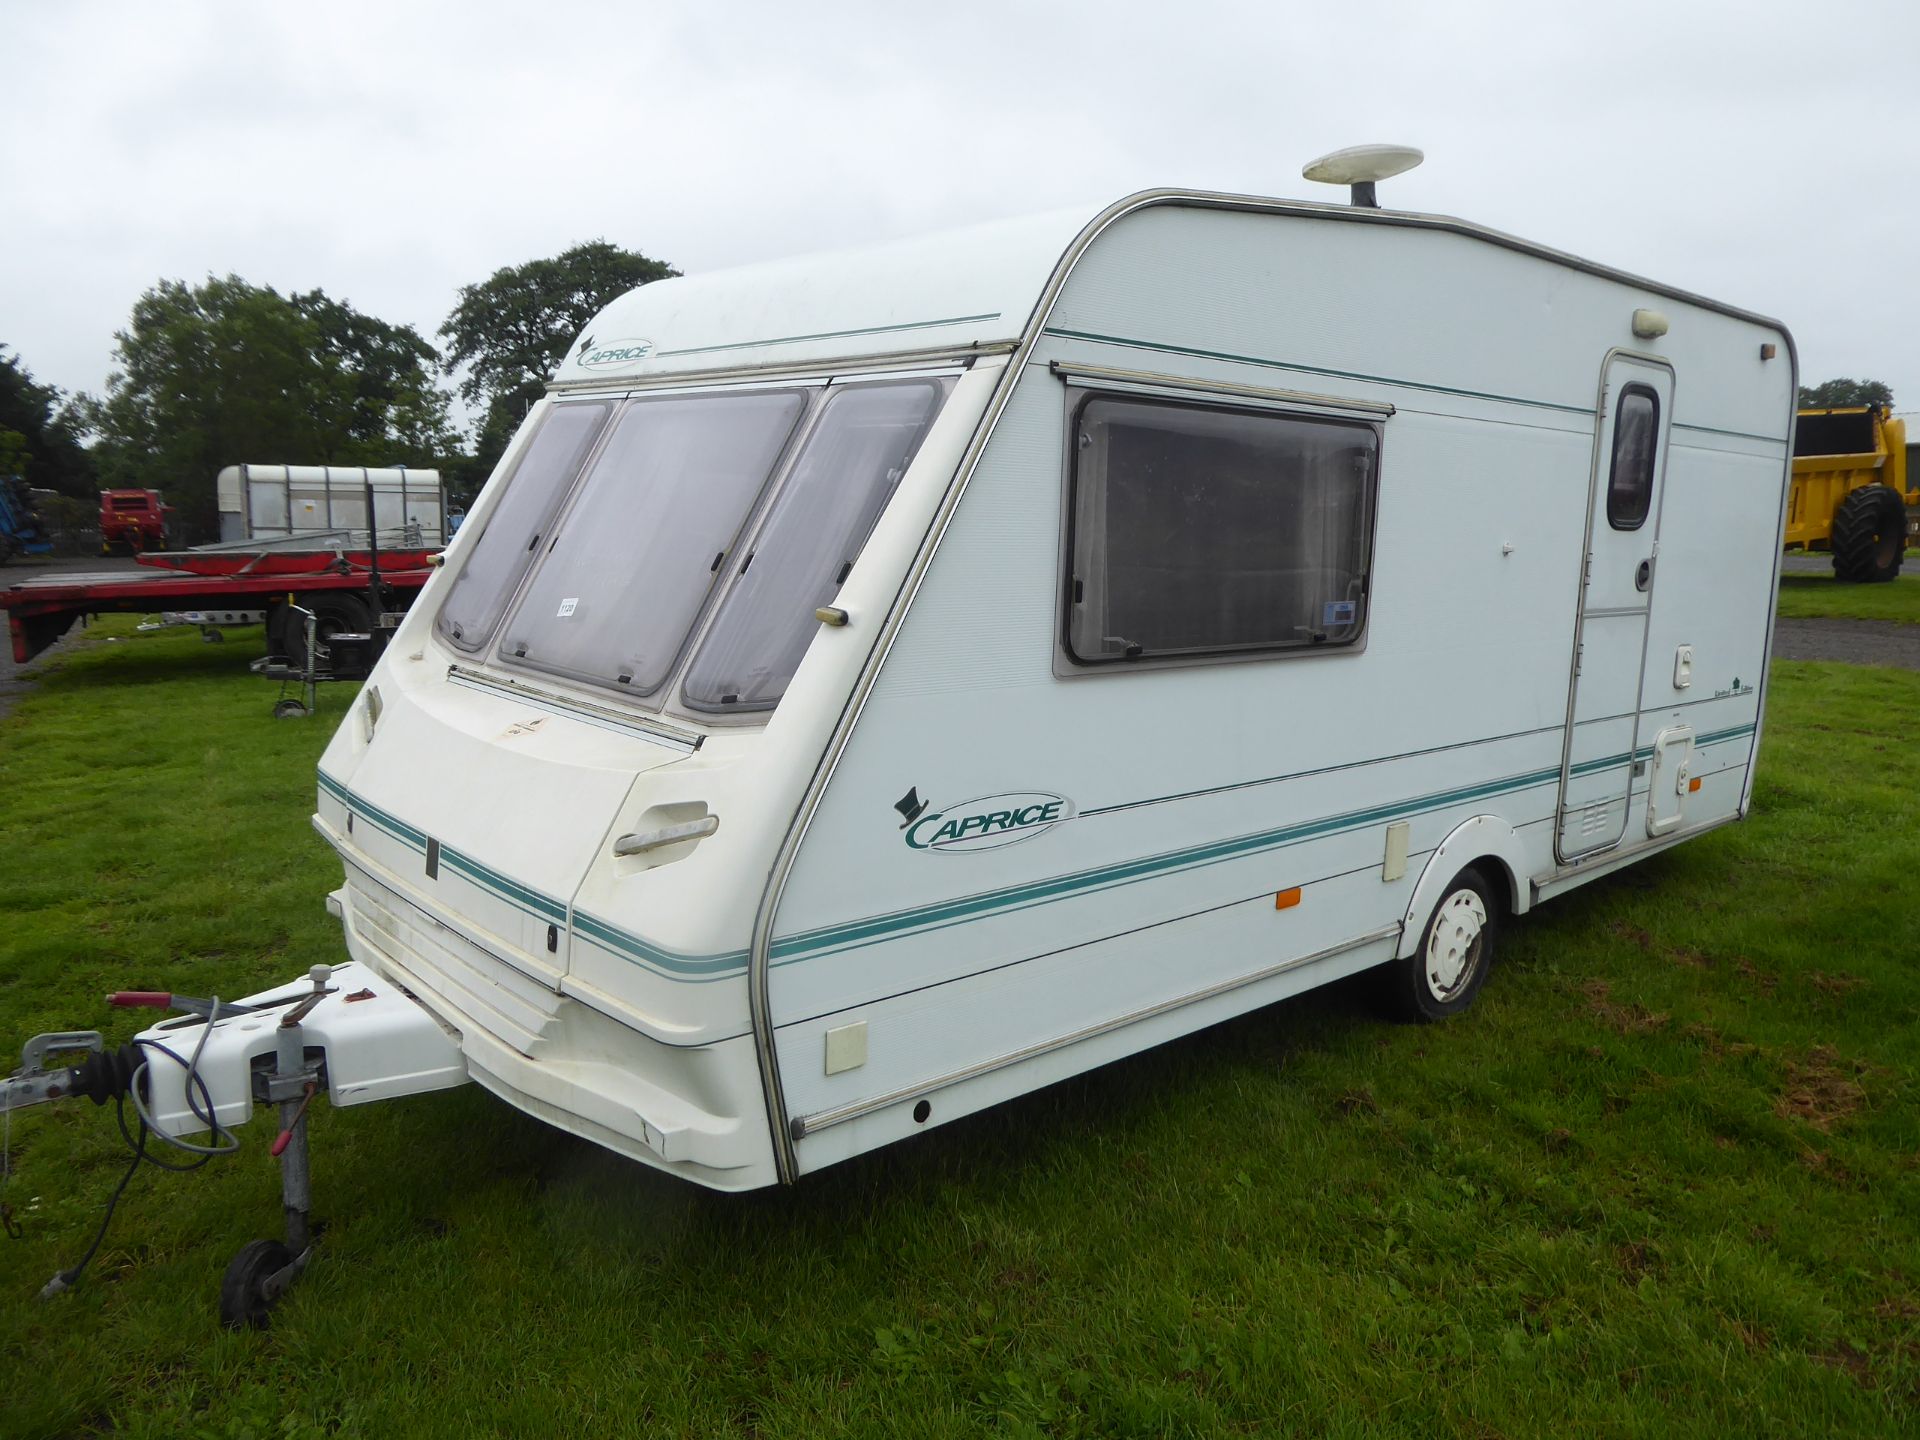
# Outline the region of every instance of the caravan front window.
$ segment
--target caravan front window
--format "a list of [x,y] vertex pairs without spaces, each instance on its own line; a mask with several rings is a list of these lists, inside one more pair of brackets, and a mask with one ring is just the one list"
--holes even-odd
[[579,680],[650,695],[664,683],[742,528],[806,406],[805,393],[792,389],[645,398],[629,402],[583,481],[504,630],[500,653],[510,660]]
[[535,553],[610,408],[603,401],[558,405],[544,417],[512,473],[504,479],[505,489],[449,591],[435,622],[441,635],[458,648],[475,652],[484,646]]
[[690,666],[682,687],[685,704],[702,710],[749,710],[773,706],[784,692],[817,629],[816,608],[829,602],[845,579],[894,488],[912,460],[944,394],[943,383],[929,380],[836,389],[801,451],[759,531],[737,564],[738,575]]
[[1379,437],[1375,426],[1344,420],[1096,395],[1082,404],[1076,417],[1064,642],[1071,661],[1088,666],[1179,656],[1351,645],[1363,634]]

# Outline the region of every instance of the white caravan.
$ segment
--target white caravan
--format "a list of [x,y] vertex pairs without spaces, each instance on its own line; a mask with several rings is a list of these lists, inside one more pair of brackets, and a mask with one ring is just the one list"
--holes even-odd
[[1791,340],[1776,323],[1452,219],[1355,207],[1157,190],[1112,205],[843,254],[651,283],[610,304],[569,352],[321,761],[317,828],[345,862],[338,911],[358,984],[404,988],[439,1022],[411,1080],[331,1081],[340,1101],[473,1078],[520,1109],[693,1182],[734,1191],[781,1181],[1370,966],[1417,1016],[1462,1009],[1485,976],[1496,920],[1745,813],[1764,698],[1796,382]]

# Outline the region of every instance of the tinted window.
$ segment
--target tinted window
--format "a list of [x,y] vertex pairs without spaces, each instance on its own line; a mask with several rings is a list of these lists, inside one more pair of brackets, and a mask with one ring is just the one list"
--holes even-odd
[[650,694],[664,681],[807,402],[800,391],[772,391],[655,398],[633,401],[621,412],[506,626],[500,652],[505,658],[582,680]]
[[1635,383],[1622,389],[1616,416],[1608,486],[1607,514],[1610,525],[1617,530],[1635,530],[1645,522],[1650,509],[1659,426],[1659,401],[1653,389]]
[[1079,409],[1074,454],[1066,639],[1069,656],[1083,664],[1123,662],[1154,656],[1351,644],[1364,630],[1378,438],[1375,428],[1359,423],[1096,396]]
[[549,527],[551,520],[610,408],[605,403],[576,403],[557,406],[547,413],[511,475],[504,478],[505,491],[451,587],[435,622],[441,634],[457,647],[471,651],[482,649]]
[[684,702],[699,709],[750,709],[770,706],[779,700],[819,626],[814,613],[838,592],[893,490],[912,459],[938,407],[944,388],[936,382],[915,382],[852,388],[834,393],[806,441],[749,551],[739,558],[737,575],[681,686]]

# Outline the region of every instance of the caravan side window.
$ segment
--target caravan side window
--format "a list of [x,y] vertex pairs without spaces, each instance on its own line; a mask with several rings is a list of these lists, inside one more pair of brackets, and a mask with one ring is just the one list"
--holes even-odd
[[1084,666],[1123,664],[1144,659],[1349,646],[1361,637],[1365,623],[1379,439],[1376,427],[1360,422],[1111,396],[1093,396],[1081,404],[1075,418],[1064,644],[1071,661]]
[[506,488],[455,580],[435,622],[441,635],[458,648],[474,652],[484,647],[546,533],[562,500],[607,416],[609,405],[599,402],[559,404],[547,414],[510,475],[502,479]]
[[1616,530],[1638,530],[1648,517],[1653,486],[1659,426],[1659,399],[1649,386],[1629,383],[1621,392],[1616,415],[1609,475],[1607,510],[1609,524]]

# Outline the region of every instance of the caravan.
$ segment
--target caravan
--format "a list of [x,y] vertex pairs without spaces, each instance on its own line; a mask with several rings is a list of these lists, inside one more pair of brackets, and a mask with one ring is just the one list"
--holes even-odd
[[[334,897],[359,985],[409,995],[434,1018],[416,1089],[469,1076],[518,1108],[692,1182],[733,1191],[783,1181],[1333,979],[1371,968],[1405,1012],[1436,1019],[1467,1007],[1486,978],[1499,925],[1566,890],[1743,816],[1760,736],[1796,381],[1790,337],[1776,323],[1449,218],[1349,206],[1173,191],[882,248],[652,283],[610,304],[571,348],[321,761],[316,827],[345,865]],[[390,1075],[363,1095],[334,1073],[338,1101],[409,1089]]]

